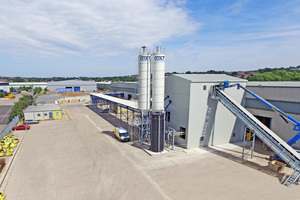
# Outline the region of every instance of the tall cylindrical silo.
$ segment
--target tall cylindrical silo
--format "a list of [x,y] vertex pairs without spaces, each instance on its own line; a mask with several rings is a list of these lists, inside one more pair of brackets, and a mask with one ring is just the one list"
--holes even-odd
[[150,79],[151,75],[150,66],[150,58],[151,58],[147,51],[147,49],[144,45],[142,48],[142,52],[139,54],[138,59],[139,74],[139,78],[138,82],[139,82],[138,86],[139,96],[139,102],[138,106],[139,110],[144,111],[148,111],[150,108],[150,83],[151,85]]
[[157,47],[157,49],[156,53],[152,54],[152,112],[161,112],[164,110],[164,106],[165,86],[165,54],[161,52],[161,51],[160,47]]

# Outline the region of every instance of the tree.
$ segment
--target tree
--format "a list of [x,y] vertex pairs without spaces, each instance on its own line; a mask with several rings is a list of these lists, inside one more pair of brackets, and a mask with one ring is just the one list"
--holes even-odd
[[34,96],[36,93],[40,93],[42,90],[42,88],[41,87],[38,87],[34,88]]
[[190,71],[186,71],[186,74],[192,74],[192,72]]
[[27,82],[25,80],[19,77],[15,77],[17,78],[14,78],[12,82]]
[[18,102],[16,102],[12,109],[10,114],[9,117],[9,123],[12,119],[12,118],[18,115],[21,117],[23,117],[23,109],[24,109],[30,105],[31,103],[30,98],[27,94],[26,96],[20,98]]
[[16,89],[12,87],[10,87],[10,92],[14,92]]

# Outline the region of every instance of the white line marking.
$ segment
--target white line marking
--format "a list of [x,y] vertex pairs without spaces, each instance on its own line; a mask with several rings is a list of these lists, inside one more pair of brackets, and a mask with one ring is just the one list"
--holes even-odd
[[[123,156],[139,171],[153,186],[166,200],[171,200],[171,199],[163,190],[158,184],[158,183],[153,180],[151,176],[146,173],[142,168],[141,166],[136,163],[127,155],[124,152],[111,137],[105,134],[106,138],[117,148],[122,155]],[[88,115],[85,115],[85,116],[98,130],[102,132],[103,131],[95,122],[90,119]]]

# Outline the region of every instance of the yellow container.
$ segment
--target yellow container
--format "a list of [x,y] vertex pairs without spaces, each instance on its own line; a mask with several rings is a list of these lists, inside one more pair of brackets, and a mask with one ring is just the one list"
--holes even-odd
[[7,151],[6,156],[12,156],[13,152],[8,152]]
[[13,143],[17,144],[19,141],[19,139],[15,139],[14,138]]
[[13,152],[15,150],[13,148],[9,148],[8,147],[7,152]]
[[11,143],[10,146],[12,148],[14,148],[18,145],[15,143]]

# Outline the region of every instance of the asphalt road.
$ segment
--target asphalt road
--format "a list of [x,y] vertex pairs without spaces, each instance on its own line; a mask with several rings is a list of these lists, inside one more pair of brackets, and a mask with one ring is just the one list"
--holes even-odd
[[[221,154],[197,148],[173,153],[151,156],[131,143],[122,143],[113,136],[113,126],[103,118],[81,104],[63,106],[68,110],[72,119],[44,121],[31,127],[26,133],[24,139],[11,167],[11,172],[0,189],[7,195],[6,200],[17,200],[21,199],[30,200],[68,200],[87,199],[91,200],[108,199],[153,199],[157,200],[164,199],[184,200],[195,199],[220,199],[224,200],[257,199],[281,199],[298,200],[300,196],[299,185],[294,185],[290,190],[281,185],[279,179],[255,168],[238,163]],[[255,159],[260,158],[255,155]]]
[[8,121],[9,114],[13,105],[3,105],[1,106],[0,107],[0,125],[6,125]]

